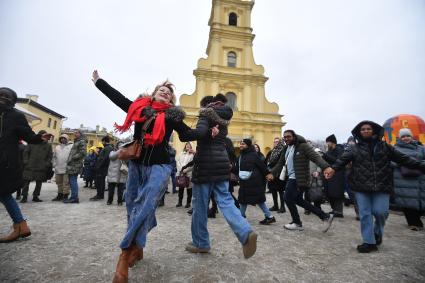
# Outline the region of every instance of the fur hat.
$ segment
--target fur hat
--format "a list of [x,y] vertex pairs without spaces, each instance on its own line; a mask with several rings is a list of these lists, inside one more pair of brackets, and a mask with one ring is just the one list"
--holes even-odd
[[408,128],[403,128],[399,130],[399,138],[403,137],[404,136],[408,136],[413,137],[413,135],[410,129]]
[[326,138],[326,142],[331,142],[335,144],[337,144],[337,140],[334,134],[331,135]]

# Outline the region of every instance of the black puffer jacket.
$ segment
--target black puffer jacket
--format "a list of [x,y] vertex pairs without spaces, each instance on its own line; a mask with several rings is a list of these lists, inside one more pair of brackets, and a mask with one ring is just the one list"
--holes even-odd
[[29,143],[42,143],[41,135],[37,135],[32,131],[27,122],[24,115],[15,109],[8,109],[0,112],[0,195],[7,195],[12,193],[22,186],[23,181],[22,176],[22,159],[20,155],[18,147],[20,138]]
[[[226,144],[225,139],[228,133],[228,125],[233,115],[232,109],[225,105],[221,106],[202,108],[199,113],[199,118],[195,129],[187,132],[185,134],[179,135],[181,141],[190,141],[197,140],[197,144],[196,153],[193,160],[194,162],[194,166],[192,176],[192,183],[203,183],[224,181],[228,181],[230,177],[230,163],[228,154],[226,150]],[[219,124],[219,134],[213,138],[211,136],[211,128]]]
[[[348,148],[332,166],[336,170],[341,170],[350,162],[352,162],[352,171],[349,180],[351,190],[359,192],[372,192],[393,193],[393,170],[391,166],[391,160],[407,167],[420,170],[425,171],[425,164],[418,161],[402,153],[382,140],[384,133],[383,127],[371,121],[361,121],[352,131],[352,135],[356,140],[356,144]],[[370,124],[375,134],[370,141],[363,140],[360,134],[360,128],[365,124]]]
[[262,203],[266,201],[265,192],[266,181],[265,177],[269,172],[265,164],[261,159],[255,150],[253,146],[248,148],[241,151],[241,155],[237,162],[236,169],[237,173],[239,173],[239,167],[241,171],[251,171],[252,173],[251,177],[247,180],[240,180],[240,186],[239,190],[238,201],[242,204],[250,204],[254,205]]
[[[331,198],[339,199],[343,199],[344,197],[345,172],[345,170],[341,170],[337,172],[330,180],[324,179],[324,185],[327,196]],[[323,154],[322,158],[331,165],[335,163],[337,159],[341,156],[344,151],[343,145],[337,144],[335,149],[329,150]]]

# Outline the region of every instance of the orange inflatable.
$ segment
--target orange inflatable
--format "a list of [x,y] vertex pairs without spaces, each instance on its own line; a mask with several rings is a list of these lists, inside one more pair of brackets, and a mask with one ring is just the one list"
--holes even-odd
[[384,137],[387,142],[393,145],[395,144],[398,137],[399,131],[402,128],[408,128],[412,131],[414,139],[419,141],[423,144],[425,144],[425,124],[424,120],[417,116],[408,114],[401,114],[388,119],[383,125],[385,132]]

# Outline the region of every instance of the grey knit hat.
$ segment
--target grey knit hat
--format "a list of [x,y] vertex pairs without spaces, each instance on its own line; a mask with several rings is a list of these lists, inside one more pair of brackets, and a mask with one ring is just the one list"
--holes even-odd
[[403,128],[399,130],[399,138],[403,137],[404,136],[408,136],[413,137],[413,135],[410,129],[408,128]]

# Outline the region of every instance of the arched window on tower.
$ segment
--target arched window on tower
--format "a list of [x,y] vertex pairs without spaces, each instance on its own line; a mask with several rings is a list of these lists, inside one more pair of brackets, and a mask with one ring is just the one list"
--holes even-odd
[[237,14],[232,12],[232,13],[229,14],[229,25],[232,26],[237,26]]
[[225,94],[226,99],[227,97],[227,101],[226,105],[227,105],[233,109],[231,110],[237,110],[237,98],[235,94],[236,93],[230,92],[229,92]]
[[236,58],[236,53],[231,51],[227,55],[227,66],[230,67],[236,67],[236,62],[237,56]]

